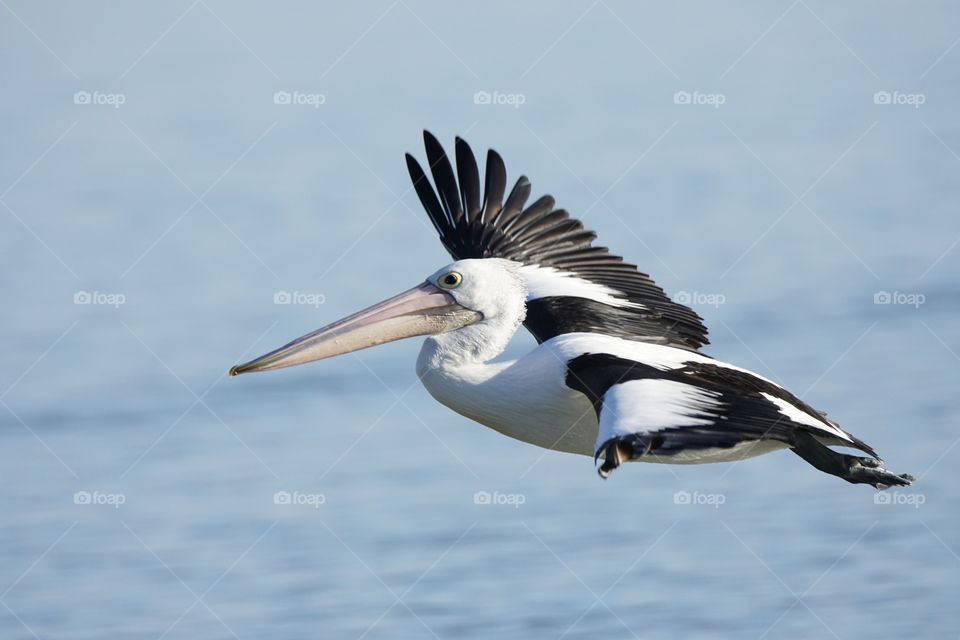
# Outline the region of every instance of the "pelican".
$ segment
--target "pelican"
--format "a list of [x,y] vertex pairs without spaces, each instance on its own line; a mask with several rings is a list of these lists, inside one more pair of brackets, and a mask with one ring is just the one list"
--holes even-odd
[[[453,261],[403,293],[307,334],[275,350],[230,370],[230,376],[298,365],[413,336],[425,336],[415,371],[430,395],[454,411],[516,440],[553,450],[591,456],[603,479],[626,461],[690,464],[737,461],[787,447],[819,471],[880,489],[911,484],[913,476],[888,471],[872,448],[781,386],[757,374],[713,358],[700,351],[708,342],[704,322],[693,310],[670,299],[651,278],[604,247],[592,245],[596,236],[546,195],[528,205],[532,184],[522,175],[507,195],[507,173],[501,156],[492,149],[487,152],[483,190],[477,160],[465,140],[455,139],[455,171],[438,139],[424,131],[426,155],[434,187],[413,155],[405,158],[416,193]],[[522,323],[539,344],[520,359],[495,362]],[[837,453],[832,445],[858,449],[868,457]]]

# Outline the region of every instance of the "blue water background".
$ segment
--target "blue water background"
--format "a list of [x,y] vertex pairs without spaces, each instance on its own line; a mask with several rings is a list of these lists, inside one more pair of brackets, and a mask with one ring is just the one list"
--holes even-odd
[[[960,215],[960,45],[960,12],[953,3],[594,3],[266,2],[62,3],[7,0],[0,9],[0,114],[5,125],[0,163],[0,470],[0,636],[7,638],[221,638],[838,637],[956,637],[960,632],[960,499],[956,490],[960,407]],[[914,487],[882,494],[817,472],[787,451],[735,464],[689,467],[631,465],[601,482],[587,458],[539,450],[488,431],[435,403],[415,380],[416,339],[285,371],[227,379],[228,367],[416,283],[448,261],[408,184],[402,152],[420,154],[422,128],[501,151],[512,177],[527,174],[537,194],[548,192],[673,295],[686,295],[711,327],[710,354],[778,380],[876,448],[893,470],[921,477]],[[509,352],[520,354],[533,340],[519,334]],[[306,304],[274,304],[283,291]],[[302,104],[276,104],[276,91]],[[503,504],[477,504],[477,492]]]

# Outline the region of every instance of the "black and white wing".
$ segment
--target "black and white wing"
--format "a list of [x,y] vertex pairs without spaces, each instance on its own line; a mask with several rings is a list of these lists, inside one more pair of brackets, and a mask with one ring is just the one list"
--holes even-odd
[[418,196],[453,259],[482,258],[502,258],[520,262],[528,290],[526,327],[540,343],[563,333],[592,332],[633,340],[696,350],[708,343],[706,326],[693,310],[671,300],[651,278],[604,247],[592,246],[596,235],[562,209],[556,209],[554,199],[546,194],[527,206],[532,184],[521,175],[508,195],[505,164],[495,151],[488,150],[483,191],[475,156],[466,142],[456,138],[456,174],[438,139],[425,130],[424,135],[427,158],[436,188],[432,187],[422,167],[409,153],[405,159]]
[[714,362],[690,360],[675,368],[663,368],[605,353],[592,353],[576,357],[568,363],[566,385],[587,395],[596,410],[599,426],[595,452],[605,459],[599,471],[604,478],[622,462],[646,458],[653,462],[693,463],[737,460],[795,444],[798,431],[808,433],[824,444],[855,447],[876,458],[876,453],[865,443],[841,429],[822,414],[774,383],[745,371]]

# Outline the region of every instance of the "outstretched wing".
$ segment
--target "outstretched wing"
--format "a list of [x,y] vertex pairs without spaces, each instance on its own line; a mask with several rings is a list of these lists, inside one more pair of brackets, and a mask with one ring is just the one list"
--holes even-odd
[[506,169],[500,155],[488,150],[483,191],[475,157],[466,141],[456,138],[456,174],[442,147],[434,136],[424,131],[427,158],[436,188],[432,187],[422,167],[409,153],[405,159],[418,196],[452,258],[502,258],[520,262],[528,290],[526,326],[540,343],[562,333],[591,332],[694,350],[708,343],[702,319],[690,308],[672,301],[651,278],[604,247],[592,246],[596,235],[562,209],[554,209],[555,200],[546,194],[527,206],[532,187],[525,175],[520,177],[508,195]]
[[745,371],[714,362],[689,361],[676,368],[664,369],[610,354],[596,353],[578,356],[568,363],[567,385],[587,395],[597,412],[599,425],[595,456],[605,458],[599,472],[605,477],[622,462],[650,456],[659,461],[688,463],[732,460],[767,452],[771,443],[774,447],[794,445],[797,432],[806,432],[824,443],[854,447],[876,456],[870,447],[776,384]]

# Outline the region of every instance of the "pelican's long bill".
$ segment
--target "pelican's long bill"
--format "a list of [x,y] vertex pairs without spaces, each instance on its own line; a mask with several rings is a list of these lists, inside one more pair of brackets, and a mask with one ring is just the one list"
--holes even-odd
[[334,356],[408,337],[439,333],[471,324],[481,319],[482,315],[459,305],[453,296],[429,282],[425,283],[294,340],[282,347],[244,364],[231,367],[229,375],[283,368]]

